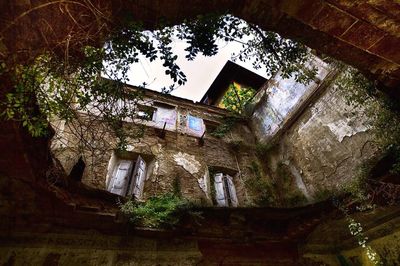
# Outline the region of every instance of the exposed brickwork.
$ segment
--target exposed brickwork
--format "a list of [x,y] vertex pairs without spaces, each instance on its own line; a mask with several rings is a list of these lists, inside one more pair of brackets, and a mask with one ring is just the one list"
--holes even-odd
[[[177,23],[188,17],[193,17],[197,14],[212,12],[223,13],[227,11],[259,25],[264,28],[275,30],[285,36],[290,37],[295,36],[312,48],[331,55],[372,74],[388,86],[393,87],[400,84],[400,77],[397,73],[400,63],[399,53],[395,48],[400,46],[399,41],[399,22],[400,4],[393,0],[366,1],[338,0],[276,1],[211,1],[206,5],[201,1],[197,0],[188,5],[177,1],[159,2],[155,1],[133,2],[113,2],[111,7],[109,2],[100,0],[92,2],[104,16],[116,22],[108,27],[118,27],[121,18],[128,15],[144,22],[147,27],[153,27],[161,18],[165,18],[173,23]],[[21,59],[40,53],[44,45],[64,56],[67,46],[70,54],[80,55],[80,45],[89,44],[100,44],[104,36],[95,33],[97,29],[106,29],[102,23],[96,25],[93,11],[78,5],[50,4],[43,0],[33,3],[26,1],[9,4],[4,3],[0,7],[4,30],[0,33],[4,36],[2,48],[5,54],[10,53],[16,54]],[[328,34],[329,42],[334,44],[333,48],[320,41],[322,32]],[[365,59],[371,56],[376,62],[371,69],[371,64],[364,63]],[[17,17],[26,10],[32,10],[22,16]],[[390,48],[390,52],[384,52],[382,47]],[[297,24],[298,28],[293,32],[293,23]],[[386,37],[378,42],[382,34]],[[356,35],[355,31],[364,32]],[[355,49],[355,56],[350,51]],[[340,50],[336,47],[346,47]]]
[[[206,6],[203,0],[190,2],[175,1],[113,1],[113,6],[108,9],[109,1],[92,1],[96,6],[115,22],[111,27],[118,27],[119,19],[126,13],[144,22],[147,27],[151,27],[163,17],[173,22],[179,22],[186,18],[210,11],[223,13],[228,10],[238,16],[258,24],[266,29],[273,29],[285,36],[300,39],[311,47],[340,59],[370,73],[392,88],[396,88],[400,83],[399,3],[392,0],[358,1],[347,0],[267,1],[213,1]],[[112,212],[115,199],[112,195],[69,182],[68,186],[57,189],[48,186],[44,180],[44,173],[49,167],[49,158],[48,139],[32,139],[19,124],[7,121],[1,122],[0,197],[0,227],[3,232],[18,231],[44,232],[52,228],[56,230],[68,230],[81,228],[87,232],[94,230],[111,234],[126,234],[127,227],[116,222]],[[64,56],[67,45],[71,55],[79,55],[82,45],[89,44],[102,45],[104,36],[96,32],[105,24],[96,25],[92,12],[79,6],[56,4],[47,5],[45,0],[34,1],[22,0],[13,2],[7,1],[0,1],[0,25],[2,37],[0,41],[0,56],[9,60],[15,57],[18,63],[24,63],[42,52],[44,45]],[[1,251],[3,263],[11,265],[19,261],[32,262],[31,258],[37,258],[38,263],[55,263],[67,258],[70,251],[58,255],[52,251],[44,252],[39,256],[37,250],[27,252],[25,248],[16,252],[10,248]],[[243,230],[242,241],[247,230],[263,229],[265,224],[248,220],[244,222],[248,227]],[[2,95],[11,88],[9,80],[1,80]],[[215,223],[220,230],[224,228],[229,220],[223,218]],[[259,216],[267,223],[271,214],[270,210],[261,210],[267,217]],[[116,257],[129,262],[130,251]],[[73,35],[79,42],[68,39],[69,33],[78,31],[81,35]],[[279,236],[279,242],[288,237],[286,228]],[[68,14],[72,14],[74,18],[79,17],[80,28]],[[153,232],[152,236],[171,237],[158,232]],[[224,231],[219,231],[219,238],[225,238]],[[6,240],[16,240],[6,233]],[[29,245],[36,245],[34,241],[25,243]],[[78,264],[83,261],[79,259],[73,260]],[[84,263],[90,261],[83,255]],[[292,215],[284,218],[294,220]],[[305,237],[306,233],[294,235]],[[232,248],[231,253],[240,250]],[[235,221],[240,223],[241,219],[232,219]],[[295,237],[292,241],[302,241]],[[217,221],[219,215],[213,214]],[[143,233],[147,237],[152,233]],[[282,210],[287,215],[290,211]],[[293,249],[289,248],[291,257]],[[207,229],[208,223],[202,228]],[[321,18],[326,18],[327,24]]]

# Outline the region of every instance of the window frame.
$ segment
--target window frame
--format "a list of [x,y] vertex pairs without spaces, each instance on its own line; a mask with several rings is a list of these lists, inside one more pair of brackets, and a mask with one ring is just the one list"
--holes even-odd
[[[135,199],[140,199],[143,194],[145,183],[149,170],[149,165],[146,161],[141,154],[131,153],[127,155],[121,155],[114,152],[110,159],[108,167],[108,171],[106,183],[106,190],[114,194],[124,197],[135,197]],[[122,189],[120,193],[116,193],[113,189],[117,178],[119,168],[122,163],[127,163],[131,163],[125,175],[124,179],[126,179]]]
[[[141,104],[137,104],[136,106],[137,110],[136,113],[136,118],[146,122],[149,122],[154,121],[155,117],[155,114],[157,110],[154,106],[147,105]],[[140,114],[143,113],[144,115]],[[148,117],[145,116],[148,115]]]
[[[155,112],[153,114],[153,118],[152,122],[153,122],[155,127],[162,128],[164,128],[164,124],[165,124],[165,128],[169,130],[176,130],[177,126],[178,113],[177,108],[175,105],[171,105],[166,103],[155,101],[153,103],[153,108],[155,108]],[[162,109],[166,110],[170,110],[174,112],[174,116],[173,121],[165,121],[163,119],[158,120],[159,114]]]
[[[237,196],[236,188],[234,180],[238,173],[232,174],[236,171],[219,169],[217,170],[213,169],[213,171],[209,171],[210,185],[211,191],[215,191],[212,196],[212,200],[213,204],[219,207],[239,207],[239,202]],[[216,181],[216,177],[217,175],[221,176],[221,181]],[[217,191],[222,189],[223,197],[221,199],[221,193]],[[220,188],[217,187],[220,186]]]
[[[186,116],[186,130],[188,134],[193,136],[200,137],[203,135],[206,130],[204,119],[200,117],[194,115],[189,112],[188,112]],[[201,125],[199,126],[201,127],[200,131],[194,129],[190,127],[190,120],[192,119],[196,119],[200,120]]]

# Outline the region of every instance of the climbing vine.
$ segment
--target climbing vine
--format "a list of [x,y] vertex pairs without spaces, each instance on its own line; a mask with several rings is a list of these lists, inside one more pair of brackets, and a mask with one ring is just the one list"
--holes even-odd
[[344,96],[348,104],[356,108],[361,108],[369,119],[369,123],[376,140],[384,153],[390,153],[396,156],[397,158],[393,164],[391,170],[394,173],[400,173],[400,104],[396,101],[389,98],[377,89],[376,84],[372,81],[368,80],[364,75],[357,70],[351,67],[345,67],[341,74],[336,81],[335,84],[339,90]]
[[[187,41],[187,60],[193,60],[199,53],[210,57],[218,52],[218,41],[240,41],[244,49],[235,57],[241,60],[254,60],[253,65],[257,68],[264,66],[270,75],[279,69],[287,76],[294,75],[300,79],[307,74],[301,65],[309,59],[308,48],[298,43],[281,37],[275,33],[264,31],[257,26],[230,15],[221,15],[209,14],[185,21],[181,25],[171,26],[165,21],[152,31],[145,31],[141,23],[128,18],[118,30],[111,31],[106,27],[104,47],[83,46],[79,52],[74,49],[74,55],[69,53],[68,47],[79,47],[80,37],[87,39],[91,37],[80,33],[68,38],[69,42],[65,52],[66,57],[61,57],[50,48],[42,54],[32,59],[29,65],[10,64],[5,60],[1,61],[1,75],[5,73],[13,78],[13,83],[16,89],[6,95],[3,118],[19,120],[34,136],[46,135],[48,119],[56,118],[68,121],[76,118],[78,111],[89,112],[96,108],[95,114],[104,116],[120,140],[120,146],[124,147],[124,131],[120,123],[135,114],[131,101],[138,95],[131,92],[127,94],[122,85],[129,81],[128,74],[131,64],[137,62],[141,54],[151,61],[158,59],[162,61],[167,73],[175,84],[163,89],[164,92],[169,92],[186,82],[187,78],[176,63],[178,57],[172,50],[174,37]],[[105,24],[110,22],[105,16],[106,12],[96,13],[92,6],[87,7]],[[88,3],[70,2],[80,6]],[[105,81],[102,76],[115,81]],[[36,100],[40,108],[34,108]],[[60,0],[60,5],[67,4]]]
[[371,246],[367,244],[368,240],[368,237],[364,234],[362,225],[349,215],[348,209],[338,200],[334,198],[334,203],[338,208],[338,209],[342,211],[348,224],[348,229],[351,235],[356,239],[357,243],[361,248],[365,250],[366,253],[369,260],[375,265],[383,265],[383,263],[379,255]]
[[227,133],[231,131],[234,127],[241,119],[240,117],[232,116],[229,116],[225,117],[220,125],[219,125],[209,134],[215,137],[220,138],[224,137]]

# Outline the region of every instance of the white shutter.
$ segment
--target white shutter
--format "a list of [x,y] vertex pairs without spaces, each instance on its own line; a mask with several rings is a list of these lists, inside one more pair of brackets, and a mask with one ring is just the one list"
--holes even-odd
[[227,206],[227,204],[224,189],[223,179],[223,175],[222,173],[218,173],[214,175],[214,179],[215,195],[218,207],[219,206]]
[[141,156],[138,156],[136,163],[134,172],[132,176],[133,176],[131,185],[132,189],[130,192],[131,193],[138,199],[141,198],[143,192],[144,184],[146,176],[146,163],[142,158]]
[[236,191],[233,181],[232,177],[228,175],[226,175],[227,182],[228,186],[229,195],[230,195],[231,204],[233,207],[237,207],[238,206],[238,202],[237,198]]
[[130,172],[132,164],[132,162],[127,160],[122,160],[117,163],[117,167],[115,171],[111,181],[110,180],[109,192],[123,196],[127,195],[126,194],[127,188],[129,182]]

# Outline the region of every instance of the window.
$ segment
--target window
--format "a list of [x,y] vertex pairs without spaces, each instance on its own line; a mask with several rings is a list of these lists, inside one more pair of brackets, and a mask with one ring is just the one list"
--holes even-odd
[[156,102],[158,103],[153,103],[156,108],[156,110],[153,116],[153,121],[155,122],[155,126],[161,128],[165,127],[163,126],[165,125],[167,129],[174,130],[176,129],[176,111],[174,106],[169,105]]
[[137,105],[137,112],[136,114],[138,118],[143,119],[141,120],[151,121],[154,119],[154,115],[156,110],[154,107],[143,105]]
[[204,120],[205,126],[207,133],[211,133],[215,131],[220,125],[220,123],[214,121],[208,120]]
[[236,207],[238,206],[238,202],[236,194],[236,190],[233,182],[233,178],[230,175],[222,173],[215,173],[213,177],[214,181],[215,197],[215,201],[218,206],[225,207],[231,206],[232,207]]
[[200,137],[202,136],[205,130],[205,125],[204,127],[203,119],[193,116],[189,114],[187,117],[187,129],[189,134],[194,135]]
[[122,196],[129,196],[134,195],[137,199],[141,198],[144,186],[146,175],[146,163],[139,154],[134,162],[134,160],[128,160],[124,159],[114,158],[113,163],[111,178],[109,179],[108,188],[107,190],[115,194]]

